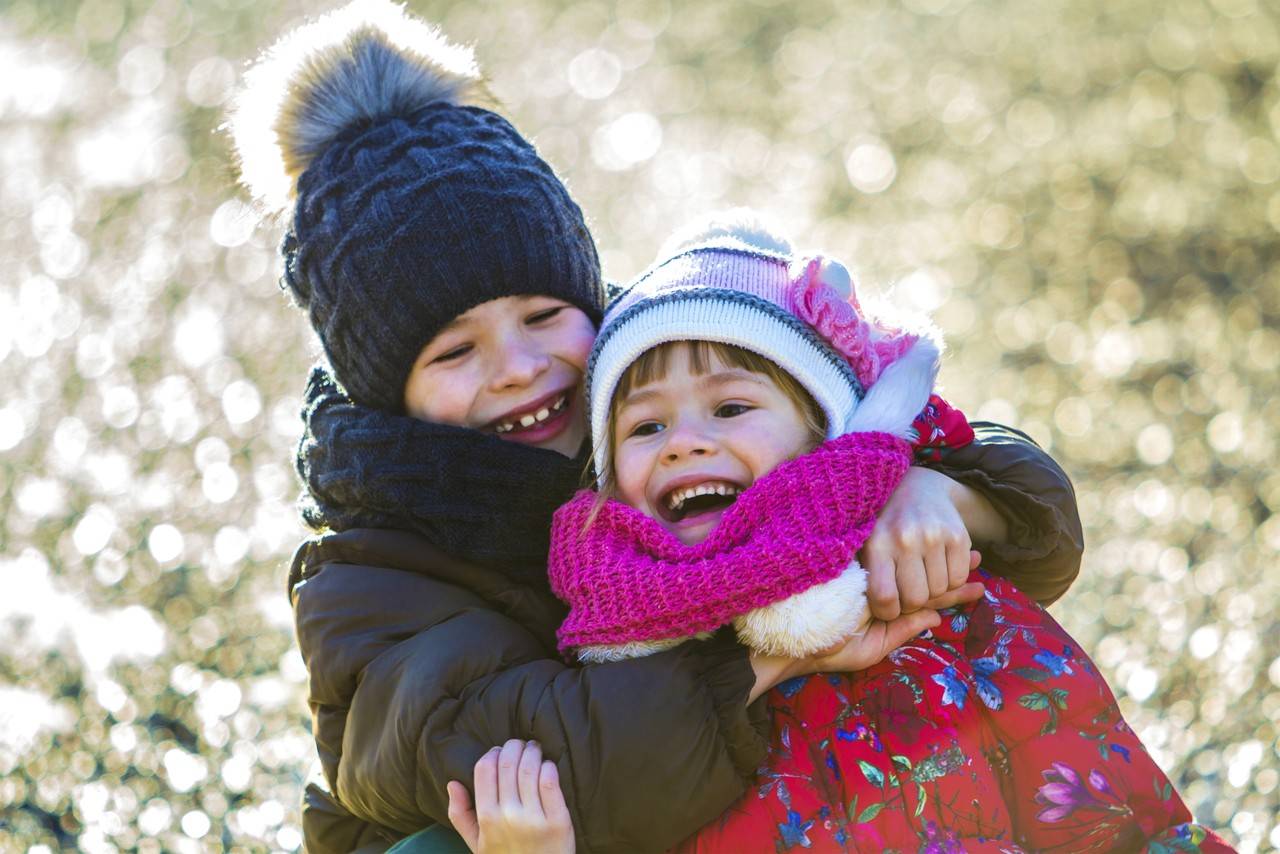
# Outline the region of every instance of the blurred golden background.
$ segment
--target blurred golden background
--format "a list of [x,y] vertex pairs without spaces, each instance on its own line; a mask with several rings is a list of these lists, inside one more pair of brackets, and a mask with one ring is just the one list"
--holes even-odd
[[[610,279],[641,269],[674,223],[710,208],[746,203],[773,212],[803,246],[829,248],[859,272],[863,286],[896,286],[898,298],[933,312],[951,344],[944,374],[948,396],[972,415],[1019,425],[1053,452],[1074,478],[1090,544],[1081,578],[1053,610],[1112,680],[1127,715],[1198,815],[1248,852],[1280,849],[1280,472],[1276,471],[1280,300],[1280,8],[1268,0],[707,0],[413,1],[409,6],[476,50],[509,114],[567,179],[593,223]],[[328,6],[291,0],[8,0],[0,6],[0,618],[0,852],[297,850],[299,786],[313,753],[284,583],[284,563],[301,536],[292,463],[300,392],[314,346],[304,319],[276,289],[278,230],[256,226],[217,129],[244,63],[292,24]]]

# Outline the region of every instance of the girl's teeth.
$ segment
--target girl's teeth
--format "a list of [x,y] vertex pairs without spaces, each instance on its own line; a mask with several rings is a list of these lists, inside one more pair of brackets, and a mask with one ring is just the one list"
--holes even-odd
[[722,495],[736,495],[740,493],[739,489],[734,486],[723,484],[705,485],[678,490],[672,493],[668,500],[669,509],[678,510],[685,502],[694,497],[713,494]]
[[544,408],[539,411],[535,416],[535,421],[540,422],[545,421],[550,415],[550,409]]

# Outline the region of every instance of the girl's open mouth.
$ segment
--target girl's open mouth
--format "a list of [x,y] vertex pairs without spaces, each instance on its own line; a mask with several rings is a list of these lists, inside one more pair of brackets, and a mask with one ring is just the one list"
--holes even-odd
[[724,481],[707,481],[701,483],[687,485],[675,488],[664,494],[659,504],[659,512],[667,521],[675,523],[695,520],[705,515],[722,511],[733,504],[743,489],[737,485]]

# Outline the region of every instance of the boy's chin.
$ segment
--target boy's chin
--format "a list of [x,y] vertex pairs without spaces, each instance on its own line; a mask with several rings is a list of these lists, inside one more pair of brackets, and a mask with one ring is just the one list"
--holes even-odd
[[572,421],[563,425],[562,429],[549,435],[541,436],[526,434],[498,434],[501,439],[512,442],[555,452],[572,459],[577,456],[585,440],[585,426],[578,421]]

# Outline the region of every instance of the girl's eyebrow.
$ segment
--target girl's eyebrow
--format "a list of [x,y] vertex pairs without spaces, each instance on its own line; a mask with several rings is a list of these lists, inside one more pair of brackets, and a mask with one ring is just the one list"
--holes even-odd
[[732,368],[705,375],[698,381],[702,385],[708,387],[717,387],[735,382],[744,381],[759,385],[765,385],[763,377],[751,371],[739,368]]
[[638,405],[661,395],[659,390],[650,386],[646,386],[633,391],[623,400],[619,406],[619,411],[631,406]]
[[[736,382],[744,381],[763,386],[766,382],[760,375],[744,369],[732,368],[704,375],[699,378],[698,383],[705,387],[714,388]],[[619,411],[630,406],[635,406],[661,396],[663,392],[649,384],[632,391],[619,405]]]

